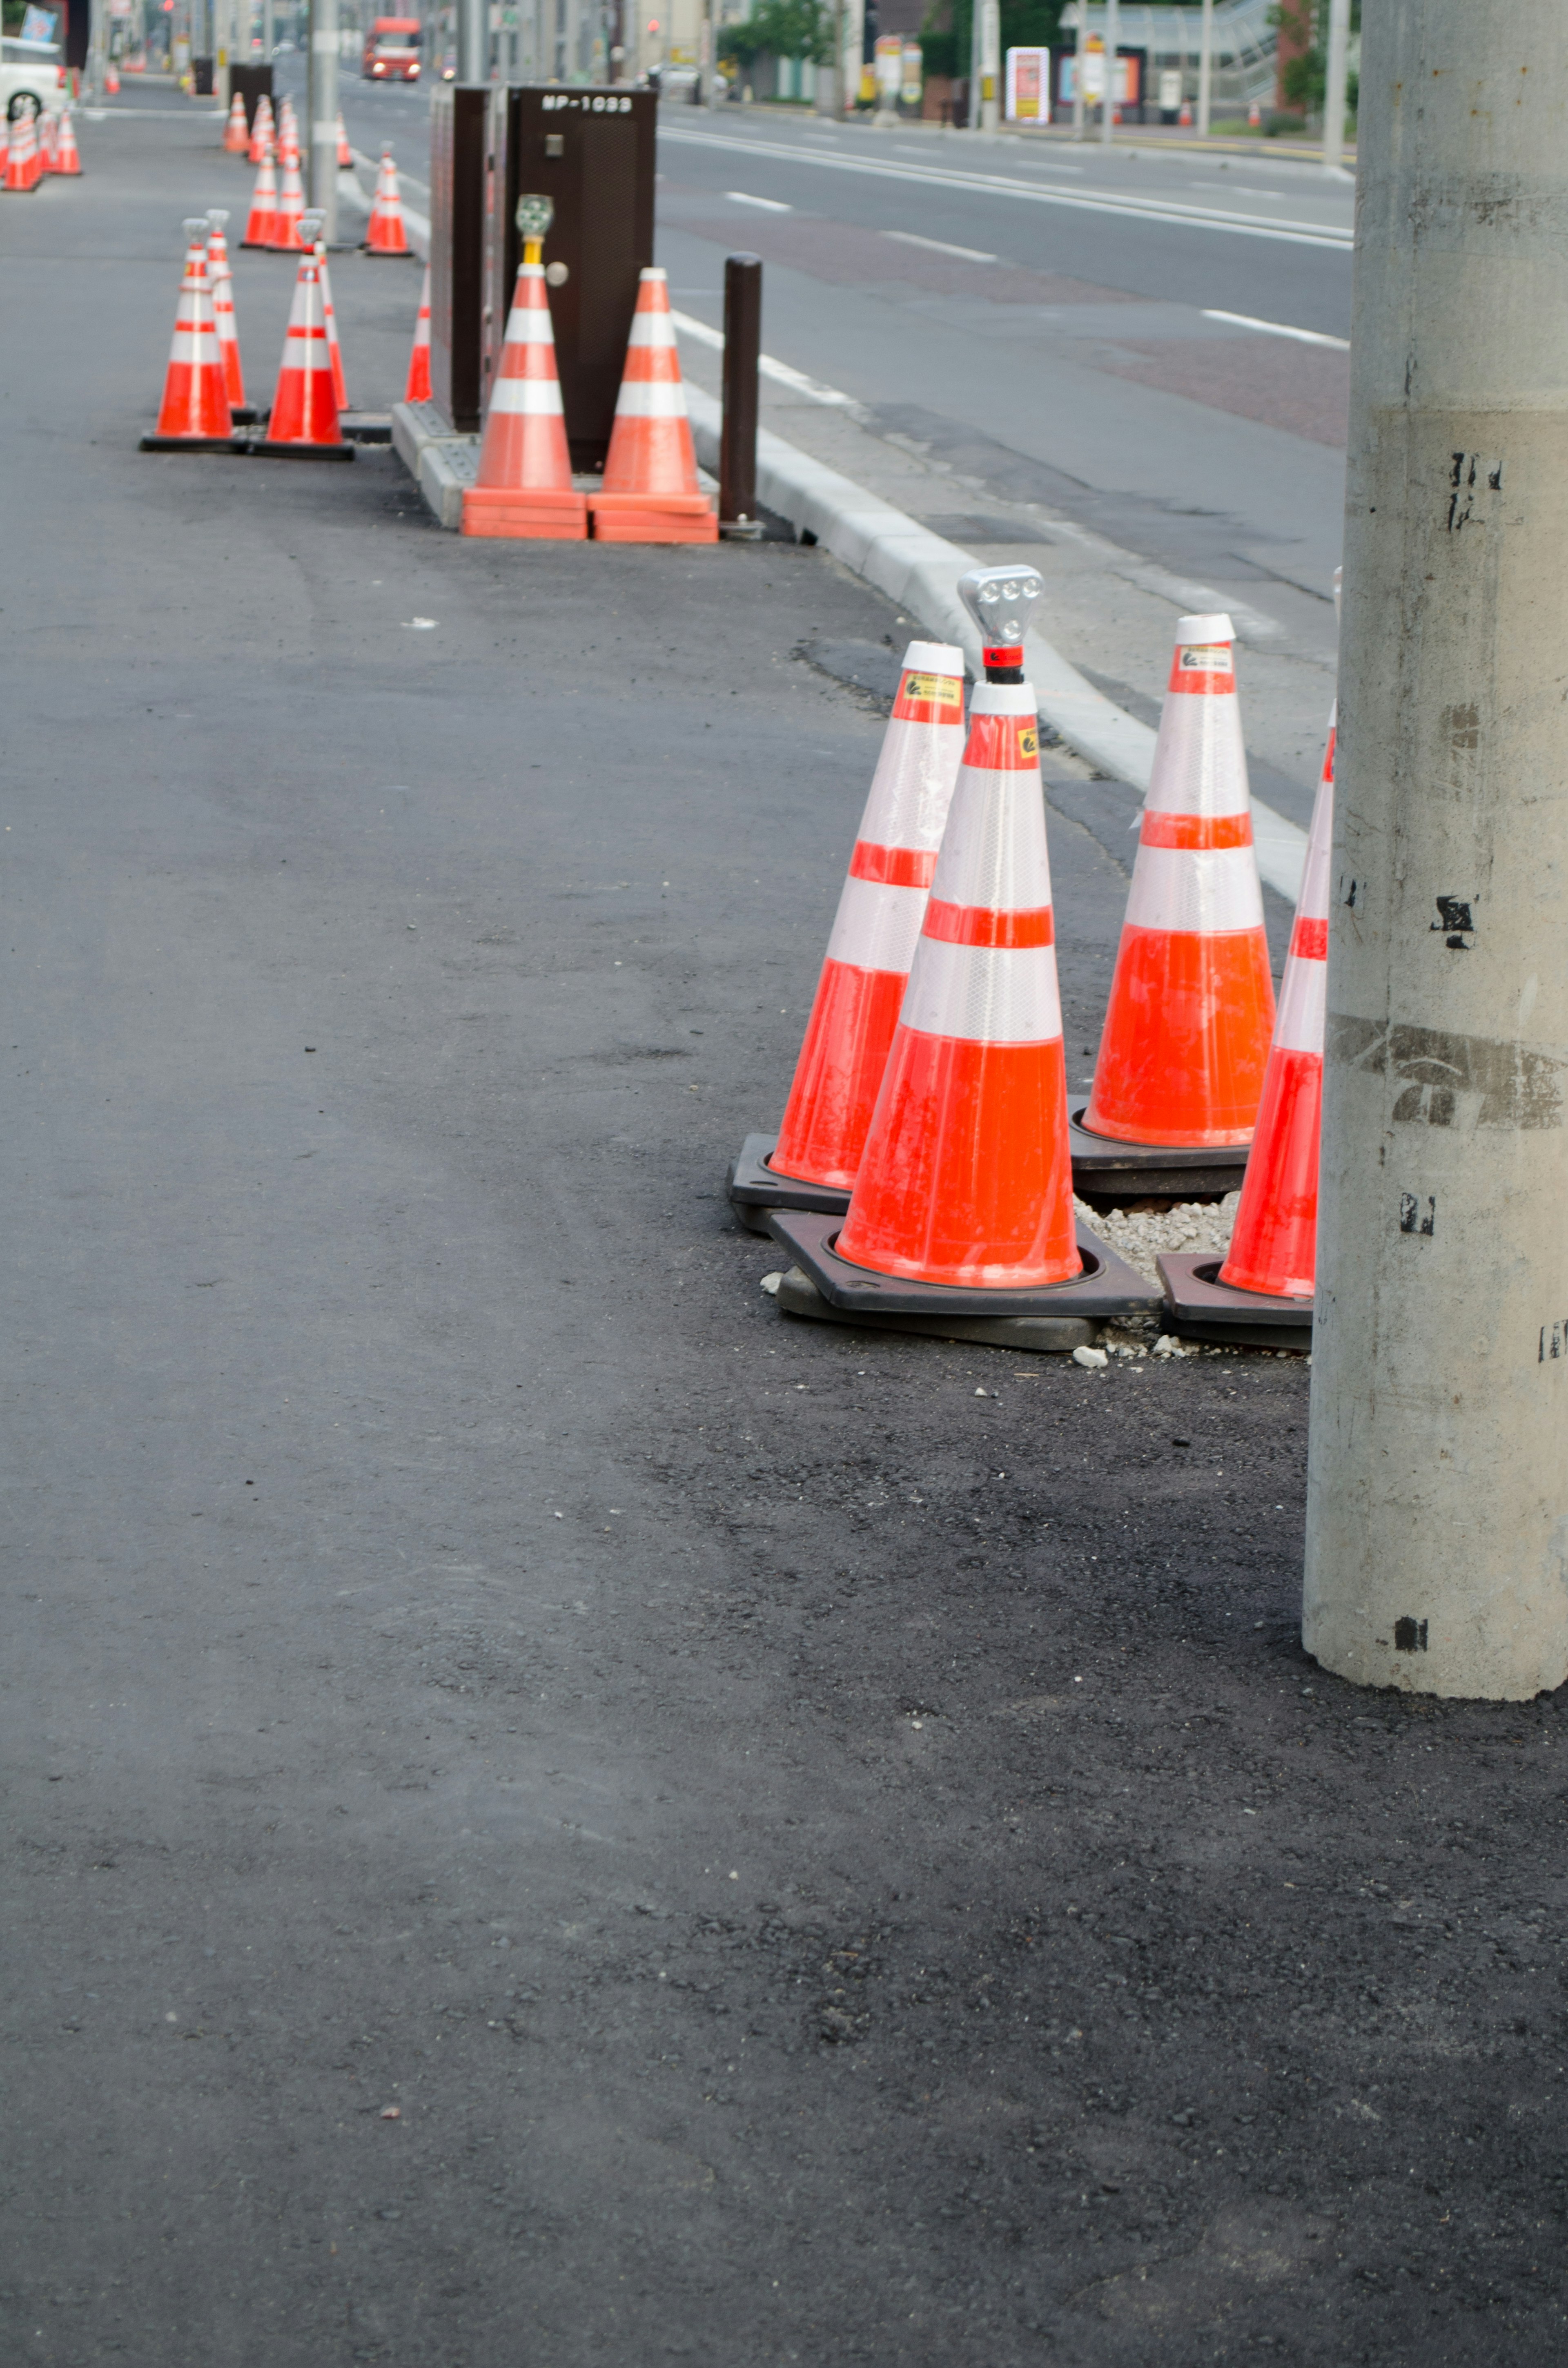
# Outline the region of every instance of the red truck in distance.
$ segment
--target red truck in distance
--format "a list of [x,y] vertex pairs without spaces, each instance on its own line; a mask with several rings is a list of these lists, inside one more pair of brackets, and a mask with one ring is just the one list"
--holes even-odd
[[421,76],[421,27],[418,18],[378,17],[372,21],[366,38],[362,62],[362,78],[413,81]]

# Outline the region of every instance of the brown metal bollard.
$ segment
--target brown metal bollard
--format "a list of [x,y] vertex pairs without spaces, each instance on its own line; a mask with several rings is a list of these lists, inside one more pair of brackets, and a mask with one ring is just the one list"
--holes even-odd
[[719,519],[721,536],[731,539],[759,539],[763,530],[756,506],[756,457],[762,285],[762,262],[755,256],[741,254],[726,257],[725,276],[722,419],[721,434]]

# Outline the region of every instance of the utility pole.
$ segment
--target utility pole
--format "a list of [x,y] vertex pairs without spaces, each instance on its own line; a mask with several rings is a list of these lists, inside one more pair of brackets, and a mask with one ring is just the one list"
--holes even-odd
[[1346,105],[1350,0],[1329,0],[1328,44],[1326,63],[1323,159],[1324,173],[1336,177],[1344,173],[1344,130]]
[[1117,56],[1119,28],[1119,0],[1107,0],[1106,12],[1104,84],[1100,131],[1101,143],[1108,147],[1111,144],[1113,134],[1113,120],[1116,106]]
[[262,31],[264,56],[264,63],[271,63],[276,41],[275,11],[274,0],[263,0],[262,17]]
[[339,0],[311,0],[307,92],[309,154],[308,202],[322,217],[321,237],[330,251],[337,236],[337,191],[336,128],[340,49]]
[[1213,48],[1213,0],[1202,0],[1197,121],[1197,131],[1199,138],[1206,139],[1210,136],[1211,109]]
[[1072,135],[1074,142],[1081,142],[1085,135],[1084,67],[1085,52],[1085,21],[1088,0],[1077,0],[1074,50],[1074,87]]
[[489,38],[487,0],[457,0],[457,83],[464,85],[484,84],[489,78]]
[[980,23],[981,128],[988,132],[997,131],[1000,120],[1000,28],[999,0],[978,0],[977,12]]
[[1568,744],[1560,592],[1568,510],[1568,318],[1562,301],[1561,225],[1568,210],[1568,65],[1559,0],[1405,0],[1367,10],[1363,30],[1344,607],[1302,1641],[1325,1668],[1361,1683],[1438,1695],[1522,1700],[1568,1677],[1568,1236],[1563,1190],[1568,1133]]

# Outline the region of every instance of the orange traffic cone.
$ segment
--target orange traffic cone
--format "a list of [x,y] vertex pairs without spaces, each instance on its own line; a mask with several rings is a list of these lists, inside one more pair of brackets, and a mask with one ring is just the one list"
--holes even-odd
[[642,270],[601,487],[588,498],[595,539],[607,541],[710,542],[718,541],[717,515],[699,487],[664,269],[651,267]]
[[342,111],[339,108],[335,119],[336,142],[336,165],[339,169],[351,169],[353,165],[353,154],[347,137]]
[[272,146],[268,144],[263,155],[242,243],[244,247],[270,249],[275,245],[278,217],[278,183]]
[[40,177],[54,174],[58,168],[58,122],[56,118],[46,109],[38,118],[38,128]]
[[10,138],[10,127],[9,119],[4,112],[0,112],[0,190],[6,188],[9,164]]
[[291,142],[281,150],[281,176],[270,246],[275,251],[295,251],[307,244],[301,234],[301,225],[304,209],[304,197],[298,146]]
[[331,365],[319,262],[315,252],[308,248],[299,266],[281,362],[266,439],[250,446],[253,451],[274,457],[353,460],[356,447],[342,438]]
[[60,176],[79,176],[83,169],[75,138],[71,112],[68,107],[62,109],[59,121],[55,170]]
[[1178,128],[1192,128],[1194,120],[1193,112],[1190,101],[1184,99],[1178,112]]
[[1253,1134],[1274,1019],[1274,1001],[1256,855],[1229,617],[1212,614],[1180,619],[1093,1090],[1082,1124],[1092,1134],[1153,1146],[1243,1145]]
[[251,416],[246,404],[233,292],[233,276],[226,245],[225,230],[229,215],[227,210],[210,210],[208,216],[207,258],[214,319],[224,370],[225,385],[233,416]]
[[909,645],[839,904],[778,1137],[748,1137],[731,1179],[730,1196],[738,1212],[767,1206],[842,1209],[856,1180],[920,931],[964,745],[962,653],[958,647],[915,641]]
[[258,97],[252,123],[247,150],[248,161],[253,165],[260,165],[269,142],[274,142],[276,138],[273,112],[269,97],[265,92]]
[[553,331],[540,253],[549,216],[539,198],[524,198],[518,205],[518,223],[524,233],[524,254],[506,324],[501,365],[491,391],[475,484],[464,494],[461,531],[466,535],[521,539],[582,540],[587,532],[586,500],[574,486],[554,350]]
[[120,90],[120,78],[117,61],[111,57],[108,62],[106,69],[104,87],[107,94],[117,96]]
[[40,164],[34,119],[30,113],[22,113],[12,120],[4,186],[6,193],[31,193],[37,187],[40,176]]
[[430,271],[427,264],[424,277],[414,339],[410,358],[404,398],[406,403],[427,402],[431,399],[429,362],[430,336]]
[[[321,283],[324,314],[327,334],[328,352],[335,404],[340,415],[350,410],[327,264],[327,252],[318,234],[312,234],[312,241]],[[319,220],[315,229],[319,234]]]
[[244,100],[237,92],[233,96],[222,142],[224,151],[242,155],[245,154],[249,146],[249,132],[246,121]]
[[192,219],[184,222],[187,249],[161,410],[154,433],[141,439],[142,450],[232,450],[230,409],[206,267],[206,219]]
[[[846,1216],[775,1209],[767,1225],[805,1270],[779,1286],[780,1305],[797,1315],[854,1310],[853,1319],[923,1316],[925,1329],[949,1329],[953,1318],[1065,1317],[1058,1335],[1035,1323],[1027,1345],[1071,1349],[1092,1336],[1084,1326],[1151,1303],[1153,1293],[1074,1221],[1066,1085],[1035,695],[1021,671],[1024,622],[1041,585],[1033,571],[972,570],[960,588],[986,637],[986,681],[974,691],[965,747],[898,1022]],[[798,1294],[808,1276],[817,1304]]]
[[397,173],[390,147],[382,147],[378,181],[363,251],[372,255],[406,256],[411,254],[403,221]]
[[291,145],[298,152],[298,121],[292,100],[286,93],[280,101],[278,116],[278,143],[280,158],[285,148]]
[[1250,105],[1247,118],[1249,128],[1256,130],[1261,128],[1262,119],[1261,108],[1258,101],[1255,100]]
[[1254,1143],[1242,1189],[1229,1252],[1221,1264],[1210,1254],[1161,1254],[1155,1261],[1165,1288],[1166,1328],[1191,1338],[1306,1350],[1311,1347],[1313,1312],[1334,791],[1335,726],[1331,723]]

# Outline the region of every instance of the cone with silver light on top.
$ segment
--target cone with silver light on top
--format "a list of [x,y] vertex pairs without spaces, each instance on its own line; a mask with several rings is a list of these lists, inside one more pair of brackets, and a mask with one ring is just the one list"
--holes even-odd
[[699,485],[664,269],[650,267],[642,270],[626,359],[600,488],[588,495],[592,531],[597,541],[666,543],[717,542],[717,515]]
[[749,1134],[729,1175],[729,1198],[743,1224],[765,1233],[768,1208],[786,1207],[843,1213],[848,1204],[897,1023],[964,746],[963,654],[957,646],[915,641],[905,649],[895,698],[848,867],[778,1134]]
[[28,194],[36,189],[41,177],[41,163],[34,118],[30,112],[24,112],[11,119],[9,144],[4,176],[4,189],[10,194]]
[[1074,1215],[1067,1129],[1067,1092],[1035,696],[1021,669],[1025,623],[1040,579],[1028,570],[975,569],[958,587],[983,631],[986,677],[972,698],[968,735],[898,1022],[846,1214],[772,1211],[767,1226],[801,1270],[781,1279],[777,1302],[786,1313],[872,1326],[899,1317],[897,1327],[1046,1351],[1086,1347],[1106,1320],[1152,1309],[1156,1294]]
[[226,245],[227,210],[218,209],[208,211],[207,257],[215,325],[219,340],[232,418],[236,425],[254,421],[254,409],[246,403],[235,312],[233,298],[233,275]]
[[402,208],[397,172],[390,146],[382,146],[377,185],[362,252],[381,256],[410,257],[411,254]]
[[466,536],[521,540],[585,540],[587,530],[586,497],[574,487],[541,249],[554,210],[549,196],[527,195],[518,201],[516,219],[525,245],[484,424],[475,484],[464,492],[460,531]]
[[274,149],[269,140],[264,149],[241,245],[246,248],[271,249],[275,243],[278,215],[278,180]]
[[424,275],[403,400],[408,403],[431,401],[430,366],[430,271],[427,264]]
[[253,115],[247,144],[247,155],[250,165],[260,165],[269,143],[276,143],[276,127],[270,97],[265,91],[258,98]]
[[139,440],[142,451],[232,451],[231,413],[207,270],[207,222],[205,217],[189,219],[184,224],[187,250],[161,408],[155,430]]
[[1225,1193],[1239,1185],[1251,1143],[1274,1023],[1274,1001],[1234,669],[1233,632],[1229,617],[1218,613],[1180,619],[1089,1104],[1074,1121],[1074,1178],[1080,1194],[1092,1199]]
[[1306,1349],[1311,1346],[1315,1285],[1319,1158],[1325,1022],[1335,724],[1331,721],[1255,1136],[1228,1251],[1221,1263],[1210,1254],[1162,1254],[1155,1260],[1165,1286],[1167,1329],[1199,1340]]
[[334,382],[319,263],[314,248],[307,248],[299,265],[281,362],[266,438],[251,442],[249,450],[263,457],[325,461],[353,461],[357,448],[343,438]]
[[340,416],[350,409],[331,286],[326,249],[320,233],[325,217],[319,213],[308,213],[304,219],[306,234],[313,250],[318,268],[335,398]]

